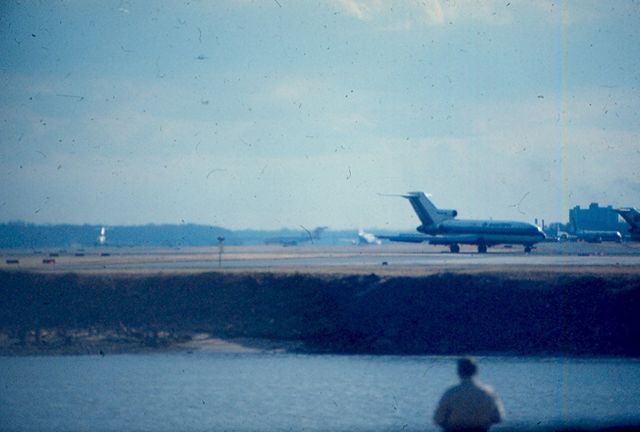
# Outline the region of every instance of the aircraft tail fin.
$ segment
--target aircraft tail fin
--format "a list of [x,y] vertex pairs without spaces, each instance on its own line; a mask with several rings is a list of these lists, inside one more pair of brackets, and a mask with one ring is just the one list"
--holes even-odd
[[106,241],[106,230],[105,226],[102,226],[100,230],[100,233],[98,237],[98,242],[100,245],[104,245]]
[[640,232],[640,213],[634,208],[620,208],[615,210],[630,226],[630,232]]
[[426,227],[441,223],[446,220],[455,218],[457,215],[457,210],[446,210],[438,209],[428,198],[424,192],[410,192],[401,196],[408,199],[421,222]]
[[316,227],[312,232],[312,238],[315,239],[319,239],[321,234],[326,230],[329,228],[326,226],[318,226],[320,227]]

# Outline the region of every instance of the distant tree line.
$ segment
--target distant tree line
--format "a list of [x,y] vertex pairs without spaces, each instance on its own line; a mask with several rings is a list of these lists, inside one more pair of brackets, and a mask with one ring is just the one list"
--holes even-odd
[[[189,224],[167,224],[159,225],[149,224],[140,226],[107,226],[105,246],[163,246],[168,247],[191,246],[206,246],[215,245],[219,236],[225,237],[226,244],[236,244],[240,242],[234,235],[232,231],[216,226]],[[85,247],[97,245],[100,232],[102,225],[73,225],[69,224],[49,225],[39,225],[20,222],[0,223],[0,248],[33,248],[56,247]]]
[[[225,245],[249,245],[262,244],[266,238],[287,236],[298,237],[305,235],[304,229],[256,230],[251,229],[241,230],[230,230],[219,226],[192,224],[149,224],[134,226],[114,226],[106,225],[106,239],[105,246],[118,247],[144,246],[155,247],[216,246],[218,237],[225,237]],[[67,248],[77,248],[97,246],[102,225],[88,224],[83,225],[63,224],[53,224],[41,225],[22,222],[0,223],[0,248],[8,249]],[[357,240],[357,230],[336,230],[324,232],[320,240],[314,240],[314,243],[340,245],[346,245]]]

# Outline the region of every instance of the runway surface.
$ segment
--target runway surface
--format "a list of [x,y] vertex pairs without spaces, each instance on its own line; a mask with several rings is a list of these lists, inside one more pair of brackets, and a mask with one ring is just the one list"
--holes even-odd
[[447,248],[435,246],[391,243],[378,246],[331,246],[309,245],[293,247],[269,246],[239,246],[225,247],[221,255],[215,246],[208,248],[95,248],[78,251],[68,250],[44,251],[3,251],[0,269],[57,272],[133,271],[160,272],[168,271],[183,272],[223,270],[230,271],[316,271],[355,272],[382,271],[386,272],[435,271],[463,269],[512,269],[529,268],[533,269],[576,270],[581,268],[640,270],[640,243],[610,243],[591,244],[581,243],[555,243],[541,244],[530,254],[524,253],[520,247],[497,247],[489,249],[489,253],[479,255],[473,247],[463,248],[460,254],[449,253]]

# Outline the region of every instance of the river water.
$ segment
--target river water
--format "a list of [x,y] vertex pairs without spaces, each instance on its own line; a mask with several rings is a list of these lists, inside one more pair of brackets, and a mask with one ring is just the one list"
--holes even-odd
[[[270,354],[228,354],[197,352],[142,355],[33,357],[0,357],[0,429],[10,431],[280,431],[404,431],[435,430],[430,417],[441,394],[447,387],[456,383],[455,358],[439,356],[357,356]],[[505,404],[507,419],[497,430],[527,427],[640,423],[640,361],[631,359],[601,359],[480,357],[480,379],[493,386]]]

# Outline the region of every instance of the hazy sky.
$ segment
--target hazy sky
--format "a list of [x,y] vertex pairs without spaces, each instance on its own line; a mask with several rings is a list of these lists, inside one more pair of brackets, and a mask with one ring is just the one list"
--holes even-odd
[[235,228],[270,228],[327,225],[333,228],[373,227],[412,230],[419,222],[406,201],[376,195],[421,190],[429,192],[438,206],[458,209],[461,218],[484,218],[568,220],[567,208],[595,201],[616,206],[640,206],[640,3],[633,1],[582,1],[306,0],[124,1],[82,0],[4,1],[0,5],[0,221],[20,220],[38,223],[144,224],[193,222]]

